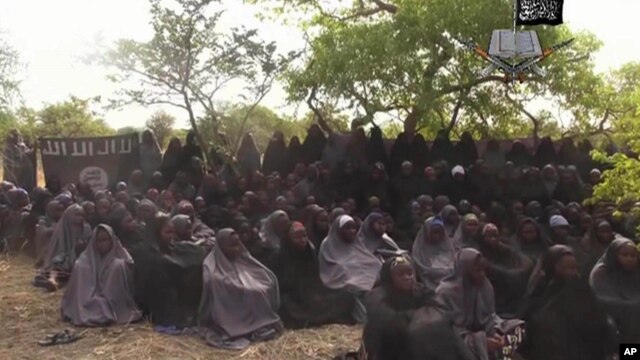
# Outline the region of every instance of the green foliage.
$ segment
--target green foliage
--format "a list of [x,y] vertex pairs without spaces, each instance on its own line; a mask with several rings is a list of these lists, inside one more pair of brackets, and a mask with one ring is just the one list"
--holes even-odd
[[[220,29],[219,23],[224,11],[223,6],[216,0],[151,0],[151,24],[155,33],[150,41],[142,42],[129,39],[121,39],[102,58],[102,63],[115,70],[109,79],[123,85],[119,98],[113,100],[113,106],[135,103],[144,105],[167,104],[184,109],[200,143],[206,151],[207,144],[198,130],[196,118],[207,116],[216,128],[220,114],[214,106],[217,93],[232,81],[241,81],[247,84],[241,97],[258,104],[268,92],[281,68],[286,65],[293,55],[281,56],[277,54],[275,45],[258,40],[256,30],[235,27],[225,32]],[[216,135],[216,129],[211,133]]]
[[15,77],[19,67],[19,58],[16,50],[0,37],[0,111],[6,111],[13,101],[19,94],[19,89],[20,81]]
[[68,137],[101,136],[111,135],[115,133],[99,116],[90,109],[91,100],[72,97],[66,101],[48,105],[38,111],[28,108],[21,108],[14,114],[10,114],[3,116],[8,120],[2,120],[2,126],[0,126],[0,131],[4,131],[13,128],[17,128],[21,133],[25,140],[32,143],[39,137]]
[[173,128],[176,120],[175,117],[165,111],[160,110],[154,113],[146,122],[145,126],[149,129],[154,133],[158,143],[162,149],[167,145],[169,138],[173,132]]
[[[533,77],[514,87],[503,84],[499,76],[476,77],[477,72],[487,65],[479,57],[457,46],[454,38],[471,39],[482,45],[487,43],[493,29],[511,28],[512,0],[430,0],[344,1],[330,4],[320,0],[252,0],[274,10],[274,16],[282,18],[290,17],[299,19],[298,24],[310,39],[305,63],[286,72],[285,77],[290,100],[304,101],[316,89],[317,99],[322,102],[339,101],[346,104],[348,109],[369,120],[381,115],[411,119],[409,128],[416,122],[420,131],[431,134],[442,128],[458,128],[458,132],[470,130],[481,136],[510,137],[531,134],[535,128],[539,135],[559,132],[560,128],[549,124],[558,121],[547,112],[532,114],[526,110],[535,99],[546,98],[561,110],[570,112],[578,122],[576,128],[585,129],[604,113],[609,101],[598,96],[607,91],[605,78],[594,72],[594,62],[588,55],[598,50],[601,44],[592,34],[572,32],[567,26],[536,27],[543,46],[550,46],[570,38],[577,38],[572,46],[554,54],[542,64],[549,74],[543,79]],[[598,102],[580,97],[594,87],[598,88],[591,98],[599,98]]]
[[[638,78],[640,68],[635,64],[623,67],[619,73],[627,75],[625,84],[631,86],[625,90],[625,86],[618,89],[620,96],[618,100],[628,106],[629,110],[624,113],[623,117],[614,122],[614,139],[624,147],[628,149],[628,154],[618,153],[608,158],[603,152],[594,152],[594,159],[609,163],[613,168],[604,172],[602,183],[595,187],[593,197],[590,201],[595,203],[601,201],[614,201],[619,207],[627,202],[636,203],[640,200],[640,159],[638,155],[640,151],[640,88],[634,80]],[[631,216],[640,219],[640,208],[636,205],[629,210]],[[640,227],[637,231],[640,235]]]
[[131,126],[126,126],[116,130],[116,134],[121,135],[129,134],[134,133],[141,133],[142,130],[143,132],[143,129],[137,127]]
[[[302,138],[306,135],[306,131],[310,125],[312,117],[308,115],[303,121],[297,121],[296,119],[280,117],[270,109],[266,107],[258,105],[249,113],[252,106],[244,104],[220,104],[219,111],[223,114],[218,118],[218,122],[214,123],[210,118],[200,118],[198,122],[198,126],[206,140],[211,144],[216,144],[216,138],[214,135],[216,131],[224,134],[230,143],[223,150],[228,154],[234,154],[240,141],[244,133],[252,133],[259,149],[264,152],[273,133],[277,130],[282,131],[287,140],[293,136],[298,136]],[[242,122],[248,114],[247,121],[243,127]]]

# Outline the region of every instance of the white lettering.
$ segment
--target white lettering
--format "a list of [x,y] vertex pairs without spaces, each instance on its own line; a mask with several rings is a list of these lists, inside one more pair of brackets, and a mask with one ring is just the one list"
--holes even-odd
[[[87,155],[86,148],[86,144],[84,141],[78,142],[79,141],[74,141],[73,144],[73,151],[71,155],[72,156],[85,156]],[[78,143],[80,143],[81,147],[81,151],[78,150]]]
[[44,155],[51,155],[55,156],[60,155],[60,147],[58,142],[52,142],[51,140],[47,140],[45,144],[46,144],[45,148],[43,148],[42,153]]
[[116,153],[116,143],[115,139],[112,139],[111,142],[111,153],[114,154]]
[[131,149],[132,145],[131,143],[131,139],[121,139],[120,142],[120,153],[125,154],[131,153]]
[[93,141],[89,141],[89,154],[87,155],[92,156],[94,155],[93,150]]
[[66,142],[62,141],[64,142],[61,142],[62,151],[62,155],[65,156],[67,155],[67,151],[66,144],[67,146]]
[[97,150],[97,155],[107,155],[109,152],[109,140],[103,140],[105,141],[101,143],[105,146],[101,149],[99,146]]

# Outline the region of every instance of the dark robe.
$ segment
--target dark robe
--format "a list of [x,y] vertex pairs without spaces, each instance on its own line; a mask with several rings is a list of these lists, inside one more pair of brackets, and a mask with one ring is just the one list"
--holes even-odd
[[607,322],[606,315],[598,304],[595,296],[586,282],[578,278],[568,281],[564,281],[554,276],[554,269],[556,265],[563,257],[573,253],[570,248],[560,245],[555,245],[549,252],[545,259],[543,268],[545,276],[531,286],[531,294],[524,318],[527,323],[527,330],[525,340],[520,352],[527,360],[604,360],[609,355],[617,351],[613,334]]
[[477,149],[476,144],[469,132],[464,132],[461,137],[460,142],[458,142],[454,148],[455,156],[455,163],[464,167],[467,167],[474,163],[478,158],[478,153]]
[[[298,137],[294,135],[290,140],[288,148],[287,157],[287,169],[286,174],[291,173],[294,169],[296,165],[305,161],[301,143]],[[286,175],[282,174],[283,178]]]
[[495,299],[496,311],[498,315],[504,318],[513,318],[519,316],[524,304],[525,297],[528,281],[534,266],[533,262],[525,256],[506,244],[500,242],[495,246],[490,246],[481,238],[479,242],[479,250],[488,262],[487,275],[495,291]]
[[414,289],[410,292],[405,292],[398,290],[393,286],[391,278],[391,263],[397,259],[390,259],[385,264],[380,274],[381,282],[365,297],[365,306],[367,310],[368,318],[363,331],[363,349],[367,359],[376,360],[419,360],[430,359],[453,360],[472,360],[473,356],[468,351],[454,332],[451,318],[446,314],[446,310],[433,291],[427,290],[420,282],[416,282]]
[[162,159],[161,170],[164,180],[164,184],[170,184],[174,179],[177,173],[181,167],[181,162],[183,159],[183,150],[179,139],[173,138],[170,142],[164,154]]
[[514,165],[519,166],[527,166],[532,164],[533,159],[529,151],[522,142],[518,141],[514,141],[511,149],[506,155],[506,160],[511,161]]
[[304,249],[295,248],[288,239],[282,245],[276,256],[276,261],[273,262],[273,270],[278,279],[281,298],[280,316],[286,327],[294,329],[318,326],[335,323],[344,324],[352,324],[353,320],[351,315],[354,304],[354,298],[349,292],[342,290],[333,290],[324,286],[320,278],[316,250],[309,241]]
[[262,171],[266,176],[274,172],[278,172],[283,177],[287,175],[289,171],[289,164],[287,163],[288,159],[287,146],[282,138],[275,137],[275,133],[274,136],[269,142],[265,151],[262,166]]
[[131,254],[134,260],[134,281],[136,292],[136,301],[154,325],[173,326],[180,328],[195,325],[200,298],[202,291],[202,264],[206,252],[200,247],[188,242],[177,242],[162,250],[154,239],[146,239],[146,241],[133,248]]
[[301,148],[304,162],[308,164],[314,163],[321,160],[323,151],[326,145],[327,141],[326,137],[318,125],[314,124],[309,128],[308,134],[303,143]]
[[534,156],[533,165],[541,169],[545,166],[549,164],[556,164],[558,161],[556,152],[552,141],[550,137],[546,137],[542,139],[537,148]]
[[449,134],[444,130],[440,130],[437,135],[432,145],[430,153],[430,163],[434,163],[440,161],[445,160],[450,163],[454,158],[454,148],[449,138]]
[[379,162],[383,164],[388,168],[389,162],[386,149],[383,138],[382,130],[379,127],[375,126],[371,129],[370,138],[367,145],[367,157],[370,165],[372,165]]

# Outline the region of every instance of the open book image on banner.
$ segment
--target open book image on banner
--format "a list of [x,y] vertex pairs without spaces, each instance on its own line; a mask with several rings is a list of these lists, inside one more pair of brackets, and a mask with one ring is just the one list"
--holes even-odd
[[139,139],[137,133],[125,135],[89,138],[39,138],[39,148],[41,152],[45,180],[56,176],[62,184],[73,183],[88,183],[94,191],[114,187],[118,181],[126,180],[132,171],[139,168]]
[[543,24],[550,25],[557,25],[563,23],[562,13],[564,0],[517,0],[517,12],[516,25],[539,25]]

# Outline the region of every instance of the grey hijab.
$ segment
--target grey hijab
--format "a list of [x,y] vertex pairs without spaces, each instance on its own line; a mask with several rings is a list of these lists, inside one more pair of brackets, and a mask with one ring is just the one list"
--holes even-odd
[[328,234],[321,244],[319,252],[319,263],[320,277],[324,285],[332,289],[345,289],[352,292],[367,292],[372,289],[376,281],[383,262],[377,257],[372,254],[362,241],[356,239],[351,243],[346,242],[341,239],[340,233],[340,229],[348,223],[355,221],[349,215],[341,215],[333,222]]
[[522,320],[513,320],[505,321],[498,317],[495,311],[494,291],[490,281],[486,278],[481,286],[476,286],[470,283],[466,276],[469,269],[482,254],[475,249],[467,248],[461,250],[456,254],[453,274],[443,280],[436,291],[442,299],[453,317],[454,328],[459,335],[478,360],[490,360],[487,345],[487,337],[493,336],[499,328],[503,334],[515,327],[523,324]]
[[[123,247],[111,228],[106,225],[100,224],[96,228],[86,249],[75,262],[70,279],[61,302],[61,317],[75,325],[86,325],[127,324],[141,319],[142,315],[133,298],[133,261],[130,255]],[[102,255],[95,249],[96,236],[99,230],[104,230],[110,235],[113,245],[111,250],[106,255]]]
[[445,229],[441,219],[432,217],[426,220],[418,232],[413,243],[412,256],[419,271],[423,279],[423,282],[428,289],[435,291],[442,280],[453,273],[454,265],[455,249],[451,241],[445,234],[445,238],[441,242],[434,244],[429,242],[430,229],[439,226]]
[[45,260],[45,269],[50,269],[54,267],[67,271],[71,271],[77,256],[75,252],[75,247],[77,242],[86,243],[91,237],[91,228],[85,221],[80,230],[72,225],[75,215],[84,209],[78,204],[73,204],[66,209],[60,221],[56,224],[49,242],[49,250]]
[[460,222],[456,231],[452,239],[453,241],[453,245],[457,248],[455,249],[460,249],[470,247],[476,248],[478,245],[476,239],[472,237],[465,236],[463,229],[465,224],[470,221],[475,221],[479,223],[478,217],[475,214],[471,213],[465,215]]
[[378,213],[372,213],[365,219],[358,232],[356,241],[362,242],[373,255],[377,249],[399,250],[399,247],[386,233],[379,237],[373,230],[372,227],[373,223],[379,220],[383,220],[384,216]]
[[203,290],[200,304],[198,320],[199,325],[203,330],[206,341],[212,346],[241,348],[249,345],[249,339],[253,338],[254,333],[262,331],[267,328],[280,326],[280,319],[277,313],[280,303],[278,282],[276,277],[271,271],[258,261],[245,249],[239,257],[234,260],[227,259],[221,249],[236,231],[230,228],[219,230],[216,237],[219,245],[205,259],[203,265]]
[[633,241],[625,238],[617,238],[610,243],[605,252],[594,267],[590,275],[589,281],[591,286],[598,297],[614,300],[634,301],[636,302],[640,301],[640,267],[627,274],[619,267],[617,259],[618,253],[621,248],[626,245],[636,246]]
[[261,241],[269,248],[276,249],[280,248],[282,239],[278,235],[275,230],[275,223],[278,218],[282,216],[286,216],[288,217],[287,213],[281,210],[277,210],[268,216],[262,225],[259,234]]
[[441,209],[440,217],[442,220],[444,224],[445,230],[445,232],[449,237],[453,237],[457,229],[457,225],[455,225],[448,223],[448,219],[450,215],[459,213],[455,206],[449,204],[449,205],[444,206],[442,210]]

